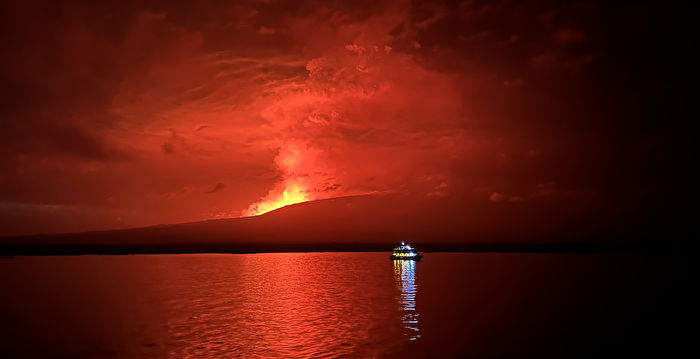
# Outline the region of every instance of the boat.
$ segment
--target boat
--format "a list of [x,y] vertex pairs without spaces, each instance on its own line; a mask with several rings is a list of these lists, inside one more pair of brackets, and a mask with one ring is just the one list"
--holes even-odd
[[417,250],[409,244],[404,243],[406,242],[401,242],[400,246],[394,248],[390,257],[391,260],[411,260],[418,261],[423,257]]

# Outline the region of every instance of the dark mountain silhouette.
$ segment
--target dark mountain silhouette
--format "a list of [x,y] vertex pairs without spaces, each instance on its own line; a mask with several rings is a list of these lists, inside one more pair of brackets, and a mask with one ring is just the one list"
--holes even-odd
[[255,217],[234,218],[116,230],[58,234],[43,234],[0,238],[0,254],[9,255],[36,254],[101,254],[212,252],[241,253],[280,251],[386,251],[399,241],[409,241],[425,251],[609,251],[669,248],[677,245],[675,241],[657,242],[652,230],[634,233],[608,230],[607,228],[621,228],[618,222],[607,222],[612,217],[593,213],[591,208],[577,207],[568,208],[559,201],[540,201],[536,203],[493,203],[488,201],[463,205],[453,200],[435,199],[419,199],[396,195],[370,195],[338,198],[307,202],[289,206]]

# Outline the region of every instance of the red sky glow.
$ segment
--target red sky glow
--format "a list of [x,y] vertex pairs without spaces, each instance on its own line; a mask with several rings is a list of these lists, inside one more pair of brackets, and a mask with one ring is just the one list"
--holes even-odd
[[[31,1],[3,5],[3,52],[0,72],[5,89],[1,109],[0,235],[120,228],[264,214],[281,206],[319,199],[389,193],[459,215],[457,221],[484,206],[523,206],[528,211],[561,206],[582,215],[603,209],[625,219],[638,202],[650,201],[663,207],[670,193],[658,193],[659,169],[682,148],[673,122],[657,123],[658,114],[678,119],[670,103],[685,100],[665,92],[672,66],[654,66],[667,60],[652,54],[648,63],[632,63],[640,49],[687,45],[646,35],[674,33],[668,24],[646,21],[660,14],[642,5],[605,9],[598,3],[442,1],[248,1],[197,2],[131,1],[107,4]],[[510,217],[484,219],[485,225],[497,227]]]

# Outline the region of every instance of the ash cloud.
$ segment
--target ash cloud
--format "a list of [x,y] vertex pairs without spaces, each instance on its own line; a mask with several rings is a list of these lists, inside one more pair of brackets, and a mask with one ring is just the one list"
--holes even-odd
[[[134,213],[118,225],[129,226],[198,220],[242,213],[267,201],[276,201],[290,188],[303,200],[388,192],[435,201],[450,200],[452,213],[466,213],[470,204],[482,201],[539,197],[537,184],[557,182],[556,193],[596,193],[598,198],[617,197],[632,199],[655,192],[652,199],[677,197],[659,188],[686,188],[680,169],[666,163],[671,159],[685,158],[684,119],[690,99],[677,87],[690,63],[691,44],[682,34],[690,34],[689,20],[670,7],[646,2],[609,8],[598,2],[563,3],[539,1],[516,4],[480,1],[448,2],[370,1],[234,2],[177,3],[154,1],[128,1],[110,4],[75,2],[28,1],[2,4],[0,74],[4,90],[0,105],[0,201],[36,205],[104,207],[104,221],[92,221],[84,229],[107,228],[115,213]],[[36,225],[11,228],[12,233],[42,229],[39,216]],[[667,139],[662,146],[645,146],[659,136]],[[569,201],[581,201],[579,196],[564,196]],[[669,180],[676,185],[659,186]]]

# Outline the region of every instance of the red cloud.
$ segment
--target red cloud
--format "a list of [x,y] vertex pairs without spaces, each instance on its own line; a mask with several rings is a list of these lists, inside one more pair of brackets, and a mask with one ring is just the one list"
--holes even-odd
[[[146,1],[104,6],[88,3],[34,4],[12,3],[5,12],[0,73],[7,90],[1,106],[0,200],[6,213],[20,207],[39,213],[46,207],[66,214],[94,212],[105,218],[86,222],[85,229],[187,221],[262,211],[283,203],[369,193],[392,193],[433,201],[452,200],[445,213],[462,214],[474,201],[475,188],[490,189],[479,194],[477,200],[517,201],[571,188],[612,193],[624,182],[641,181],[654,176],[601,176],[620,163],[636,167],[627,138],[618,140],[619,128],[652,131],[654,120],[635,120],[676,109],[659,91],[626,91],[625,84],[658,75],[648,83],[663,84],[661,73],[673,66],[631,67],[640,56],[624,56],[624,46],[647,48],[639,43],[616,44],[627,29],[580,19],[598,16],[594,7],[582,15],[575,5],[549,9],[546,4],[420,3],[397,1],[280,3],[236,2],[210,8],[179,3]],[[546,180],[556,181],[561,187],[532,189]],[[620,104],[636,104],[624,108],[609,99],[634,93]],[[655,112],[640,109],[656,100],[659,104]],[[21,224],[26,232],[42,228]],[[618,34],[601,39],[608,30]]]

